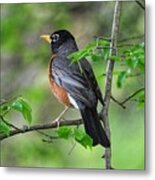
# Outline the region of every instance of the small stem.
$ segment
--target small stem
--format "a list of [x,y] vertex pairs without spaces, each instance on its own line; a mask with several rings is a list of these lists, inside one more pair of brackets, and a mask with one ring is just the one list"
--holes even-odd
[[101,39],[107,41],[111,42],[110,41],[112,40],[108,37],[98,36],[94,36],[95,39]]
[[72,155],[71,154],[73,151],[76,145],[76,142],[75,142],[68,153],[68,155]]
[[[112,100],[124,109],[127,107],[123,105],[134,97],[139,93],[145,89],[143,88],[141,88],[139,89],[133,93],[124,100],[121,102],[116,99],[112,96],[111,97]],[[136,99],[135,101],[137,101]]]
[[0,101],[0,105],[3,105],[11,102],[20,97],[21,97],[19,94],[18,96],[12,97],[8,99],[1,99]]
[[0,118],[2,122],[3,122],[10,127],[11,127],[16,130],[22,130],[20,129],[14,125],[10,123],[9,123],[5,120],[4,120],[3,116],[0,115]]
[[121,103],[123,102],[118,102],[120,101],[116,100],[112,95],[111,98],[113,101],[124,109],[127,108]]
[[122,39],[118,41],[118,44],[121,43],[133,40],[137,39],[141,39],[144,38],[144,35],[139,35],[141,36],[134,36]]
[[144,88],[141,88],[139,89],[135,92],[129,96],[123,101],[121,102],[122,106],[124,104],[132,98],[142,91],[144,91]]
[[44,132],[37,130],[36,130],[38,133],[50,139],[50,140],[57,139],[59,138],[56,136],[52,136]]

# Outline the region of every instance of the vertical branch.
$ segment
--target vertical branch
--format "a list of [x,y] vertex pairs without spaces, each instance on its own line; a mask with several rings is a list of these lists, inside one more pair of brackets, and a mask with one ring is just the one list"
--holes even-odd
[[[105,94],[104,99],[105,105],[103,109],[102,110],[101,117],[104,122],[105,128],[105,130],[109,139],[110,139],[110,133],[109,120],[109,116],[108,114],[109,110],[109,106],[111,94],[112,82],[113,73],[114,65],[114,61],[111,59],[110,58],[107,62],[106,72],[105,87]],[[121,10],[121,6],[122,2],[118,0],[116,0],[115,5],[113,17],[112,29],[111,34],[110,55],[109,53],[110,57],[116,54],[116,48],[118,36],[119,28],[120,16]],[[105,163],[106,169],[111,169],[111,148],[106,148],[105,151]]]

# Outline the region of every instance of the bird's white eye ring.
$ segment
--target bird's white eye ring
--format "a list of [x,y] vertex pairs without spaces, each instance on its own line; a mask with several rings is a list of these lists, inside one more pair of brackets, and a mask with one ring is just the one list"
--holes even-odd
[[60,35],[58,34],[53,34],[52,39],[53,42],[57,42],[59,39]]

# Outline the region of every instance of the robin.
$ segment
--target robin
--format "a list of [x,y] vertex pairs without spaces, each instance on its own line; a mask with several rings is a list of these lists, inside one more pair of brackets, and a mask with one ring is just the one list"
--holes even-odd
[[104,103],[100,89],[94,75],[94,73],[90,64],[85,58],[81,59],[78,63],[71,63],[71,58],[70,60],[69,55],[79,50],[78,49],[75,39],[71,33],[66,30],[59,30],[49,35],[44,35],[40,36],[50,44],[52,53],[53,54],[49,64],[49,80],[51,88],[54,94],[60,102],[66,106],[65,110],[62,112],[60,116],[66,112],[69,107],[73,107],[79,110],[81,114],[83,121],[86,133],[93,139],[93,146],[100,144],[105,147],[109,147],[110,143],[108,138],[98,117],[97,108],[97,104],[99,100],[104,106]]

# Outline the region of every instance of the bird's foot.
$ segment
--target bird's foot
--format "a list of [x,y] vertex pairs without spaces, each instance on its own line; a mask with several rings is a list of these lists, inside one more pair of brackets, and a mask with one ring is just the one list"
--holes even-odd
[[60,121],[62,121],[62,119],[58,118],[57,118],[52,122],[53,123],[51,124],[56,123],[56,127],[59,128],[60,126]]
[[65,108],[59,115],[52,123],[57,123],[57,124],[58,129],[60,125],[60,121],[64,120],[62,118],[65,113],[69,108],[70,107],[65,107]]

